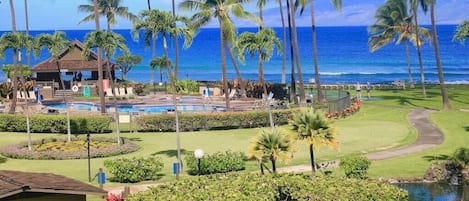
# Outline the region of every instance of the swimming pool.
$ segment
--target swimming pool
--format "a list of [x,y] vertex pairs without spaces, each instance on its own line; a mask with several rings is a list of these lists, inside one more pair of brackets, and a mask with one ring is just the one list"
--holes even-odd
[[[123,113],[127,112],[138,113],[160,113],[173,112],[175,109],[173,105],[166,104],[164,105],[117,105],[118,111]],[[178,110],[184,112],[203,112],[220,111],[224,111],[225,107],[221,106],[204,104],[178,104]],[[70,102],[68,104],[73,110],[86,111],[99,111],[100,109],[99,104],[84,102]],[[51,109],[65,110],[67,108],[67,103],[56,102],[51,103],[44,103],[43,105]],[[113,105],[106,105],[107,110],[113,108]]]

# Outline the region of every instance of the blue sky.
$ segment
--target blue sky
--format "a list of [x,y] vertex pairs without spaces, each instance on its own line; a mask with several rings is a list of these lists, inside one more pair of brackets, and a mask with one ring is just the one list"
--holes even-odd
[[[77,23],[87,15],[78,11],[77,6],[83,4],[88,4],[88,0],[29,0],[28,3],[30,26],[30,30],[59,30],[82,29],[94,29],[94,22],[79,24]],[[343,0],[343,7],[342,12],[336,12],[329,0],[316,0],[316,21],[318,26],[366,26],[371,25],[374,21],[374,11],[386,0]],[[457,24],[465,19],[469,19],[469,15],[467,11],[469,7],[469,0],[438,0],[436,10],[437,24]],[[270,1],[265,9],[264,13],[265,25],[273,27],[280,26],[279,8],[276,1]],[[9,0],[0,0],[0,30],[6,31],[11,30],[11,25],[9,4]],[[25,30],[25,25],[24,0],[14,0],[17,24],[17,30]],[[146,0],[124,0],[123,5],[128,7],[132,13],[138,14],[138,12],[147,8]],[[171,10],[171,0],[152,0],[152,9]],[[300,16],[297,21],[298,26],[310,26],[310,18],[306,13],[305,16]],[[125,20],[120,19],[113,29],[126,29],[131,28],[131,24]],[[238,21],[237,27],[255,26],[253,24],[245,21]],[[254,2],[245,6],[247,10],[257,13]],[[421,24],[429,24],[428,16],[422,18]],[[190,13],[183,13],[178,11],[180,15],[190,15]],[[210,26],[214,27],[217,23],[213,22]],[[177,5],[183,0],[176,0]],[[104,27],[104,20],[101,25]],[[309,13],[309,9],[305,12]]]

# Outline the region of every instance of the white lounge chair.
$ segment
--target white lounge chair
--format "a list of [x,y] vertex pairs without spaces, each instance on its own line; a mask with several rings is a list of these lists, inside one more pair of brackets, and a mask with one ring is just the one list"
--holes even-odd
[[28,91],[29,98],[27,99],[34,101],[35,101],[37,97],[36,96],[34,91]]
[[132,97],[134,96],[133,88],[132,87],[128,87],[126,88],[127,94],[127,96]]
[[121,88],[117,89],[119,90],[119,95],[122,96],[127,96],[125,88]]
[[112,97],[113,95],[111,88],[106,88],[105,91],[105,95],[108,97]]

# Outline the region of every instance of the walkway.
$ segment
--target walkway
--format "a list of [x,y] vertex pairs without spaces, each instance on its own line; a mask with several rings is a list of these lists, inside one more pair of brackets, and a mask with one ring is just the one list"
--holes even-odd
[[[399,156],[409,154],[426,150],[435,147],[439,145],[444,141],[444,137],[441,131],[437,128],[430,122],[429,117],[431,113],[436,112],[436,110],[432,110],[420,108],[418,108],[411,112],[407,117],[412,126],[417,129],[418,136],[416,142],[412,144],[402,147],[395,149],[372,153],[368,154],[367,157],[371,160],[380,160]],[[304,172],[311,171],[311,165],[299,165],[297,166],[293,166],[278,168],[278,172]],[[130,193],[133,193],[145,190],[150,186],[155,186],[160,184],[147,184],[145,185],[128,185],[130,188]],[[116,187],[104,187],[108,192],[116,194],[121,193],[124,189],[123,185]],[[330,162],[324,162],[318,166],[331,166],[339,164],[337,161],[332,161]]]

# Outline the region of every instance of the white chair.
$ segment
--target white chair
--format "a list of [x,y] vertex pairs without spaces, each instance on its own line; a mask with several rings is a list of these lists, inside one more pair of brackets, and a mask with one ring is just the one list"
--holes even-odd
[[120,96],[119,89],[120,88],[114,88],[114,92],[116,97],[119,96]]
[[126,88],[127,94],[127,96],[132,97],[134,96],[133,88],[132,87],[128,87]]
[[119,88],[119,95],[122,96],[127,96],[126,91],[125,93],[125,88]]
[[106,88],[105,91],[105,95],[108,97],[112,97],[113,95],[111,88]]
[[34,91],[28,91],[29,98],[27,99],[34,101],[36,100],[36,96]]

